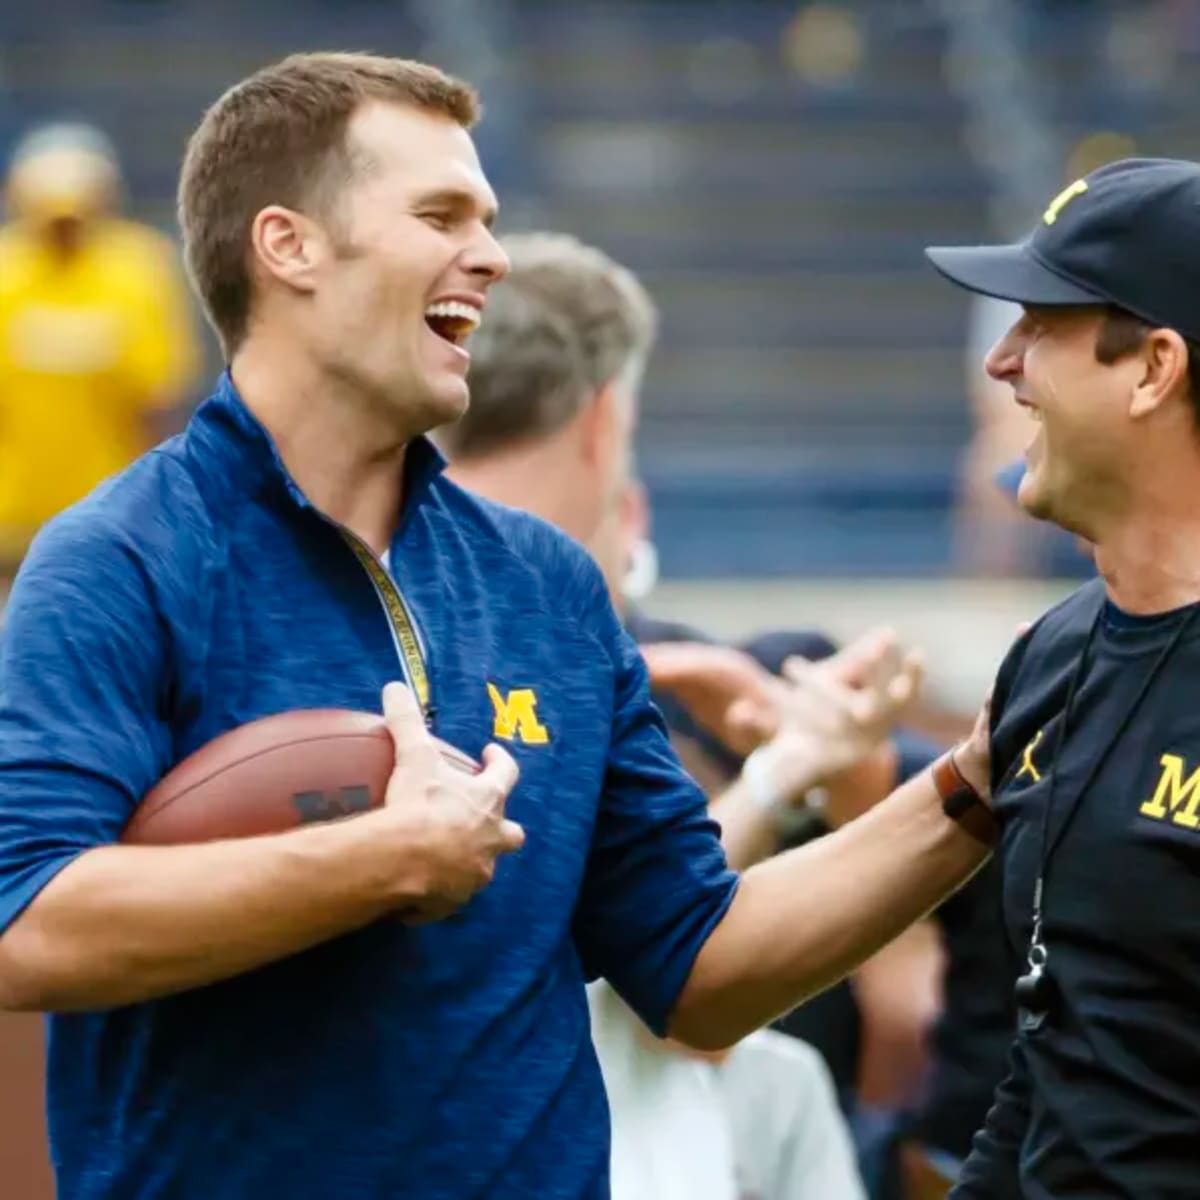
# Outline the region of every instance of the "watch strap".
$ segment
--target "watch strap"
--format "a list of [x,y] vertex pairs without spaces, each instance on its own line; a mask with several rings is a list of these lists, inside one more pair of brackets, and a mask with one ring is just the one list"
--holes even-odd
[[935,761],[932,767],[933,782],[941,800],[943,812],[962,827],[971,837],[990,848],[994,847],[998,839],[999,829],[997,820],[989,805],[961,772],[954,757],[954,751],[950,750]]

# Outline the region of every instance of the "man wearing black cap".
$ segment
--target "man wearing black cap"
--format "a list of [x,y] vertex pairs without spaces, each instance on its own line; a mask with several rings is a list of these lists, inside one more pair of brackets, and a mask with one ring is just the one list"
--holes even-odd
[[1011,246],[930,249],[937,270],[969,290],[1021,303],[1023,315],[987,356],[986,368],[1037,421],[1017,498],[1026,510],[1091,542],[1099,575],[1040,620],[1018,641],[1000,669],[992,709],[992,792],[1003,830],[1004,920],[1022,972],[1016,986],[1019,1018],[1006,1078],[953,1196],[967,1198],[1132,1197],[1172,1200],[1195,1196],[1200,1122],[1200,728],[1194,685],[1200,672],[1200,166],[1171,160],[1127,160],[1103,167],[1058,194],[1026,241]]

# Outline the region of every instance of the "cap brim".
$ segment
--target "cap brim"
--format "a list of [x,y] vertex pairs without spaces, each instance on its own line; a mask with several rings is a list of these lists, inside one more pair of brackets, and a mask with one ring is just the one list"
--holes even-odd
[[962,288],[984,295],[1021,304],[1055,306],[1106,303],[1106,298],[1064,278],[1048,268],[1035,256],[1026,242],[999,246],[929,247],[924,252],[938,272]]

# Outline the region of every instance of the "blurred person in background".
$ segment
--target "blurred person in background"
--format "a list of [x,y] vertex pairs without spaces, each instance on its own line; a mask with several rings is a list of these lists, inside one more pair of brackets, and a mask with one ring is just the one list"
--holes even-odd
[[[630,562],[647,563],[648,505],[633,473],[633,443],[641,373],[654,341],[655,309],[636,278],[605,256],[565,236],[527,235],[505,241],[513,268],[472,341],[471,406],[463,420],[438,432],[456,481],[493,499],[533,511],[583,541],[600,565],[627,627],[642,646],[656,694],[684,762],[709,792],[731,864],[742,868],[850,819],[929,764],[941,748],[905,732],[832,781],[791,776],[785,737],[755,754],[746,773],[742,761],[776,729],[760,724],[789,658],[827,659],[837,648],[816,631],[778,631],[751,638],[740,647],[717,646],[701,632],[641,614],[625,595]],[[848,1112],[854,1117],[873,1194],[892,1197],[899,1187],[898,1142],[908,1171],[937,1179],[944,1195],[1002,1076],[1012,1021],[1009,988],[1014,972],[1001,936],[996,876],[988,867],[937,911],[934,921],[912,928],[861,968],[853,979],[804,1005],[781,1024],[791,1033],[814,1041],[836,1072]],[[613,1036],[615,996],[600,1001],[610,1052],[601,1059],[648,1092],[640,1045],[624,1046]],[[701,1095],[700,1067],[671,1064],[675,1076],[693,1076],[687,1095]],[[625,1141],[620,1112],[615,1118],[616,1175]],[[717,1145],[693,1131],[680,1142]],[[840,661],[852,663],[860,648],[850,647]]]
[[[535,512],[582,541],[600,564],[618,610],[624,609],[623,585],[640,494],[631,474],[638,387],[654,337],[655,309],[636,278],[602,253],[565,235],[532,234],[505,239],[510,274],[489,302],[487,319],[472,339],[471,406],[462,420],[438,432],[456,482],[487,497]],[[608,984],[596,983],[589,990],[594,1036],[613,1114],[612,1185],[615,1200],[731,1200],[747,1194],[767,1200],[851,1200],[864,1194],[828,1070],[816,1051],[773,1031],[756,1032],[725,1055],[702,1055],[654,1038]],[[767,699],[779,721],[768,744],[786,784],[765,804],[750,779],[739,779],[712,803],[731,866],[742,870],[762,858],[781,819],[802,817],[806,793],[823,779],[792,748],[786,699]]]
[[101,133],[90,126],[62,124],[32,130],[16,147],[7,178],[7,202],[12,221],[0,231],[0,585],[12,575],[34,533],[48,519],[89,492],[101,480],[119,471],[171,429],[170,420],[190,394],[199,360],[198,344],[177,254],[167,238],[149,228],[118,217],[122,178],[113,148]]

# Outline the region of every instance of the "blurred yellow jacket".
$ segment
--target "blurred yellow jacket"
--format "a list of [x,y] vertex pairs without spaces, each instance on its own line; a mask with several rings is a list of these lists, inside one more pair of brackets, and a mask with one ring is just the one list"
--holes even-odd
[[20,223],[0,229],[0,556],[19,554],[39,525],[134,459],[148,444],[146,416],[154,410],[173,406],[185,398],[198,369],[199,350],[182,276],[171,242],[152,229],[115,219],[95,223],[82,248],[68,260],[55,256]]

